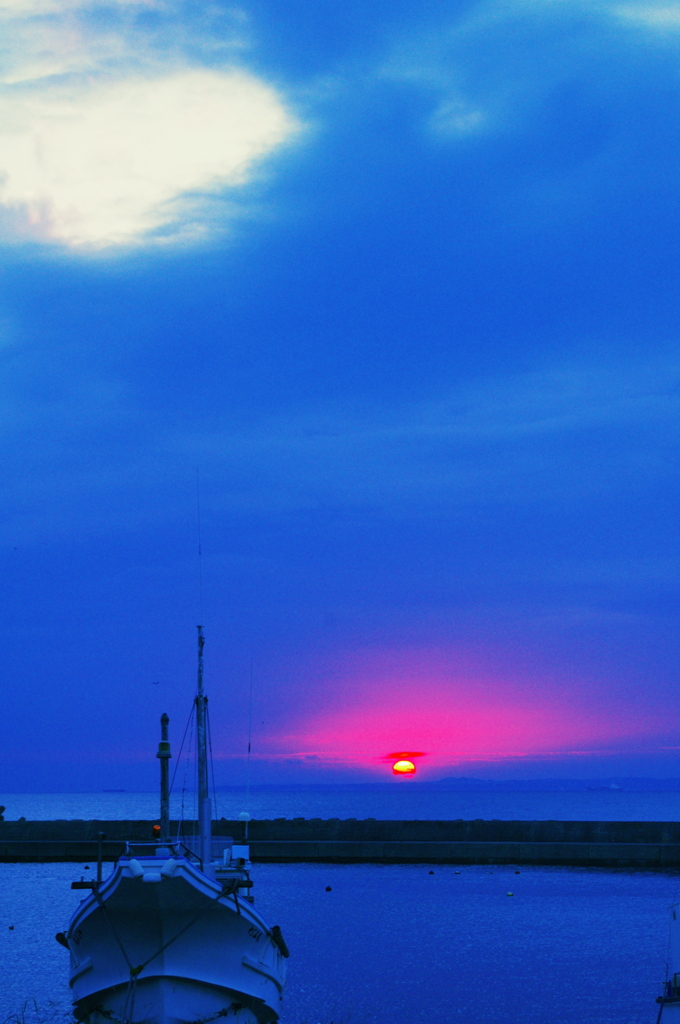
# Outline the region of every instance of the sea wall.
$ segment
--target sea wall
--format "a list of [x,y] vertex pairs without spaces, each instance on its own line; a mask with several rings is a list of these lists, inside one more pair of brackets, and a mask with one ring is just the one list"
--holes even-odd
[[[277,862],[529,864],[644,868],[650,870],[680,870],[680,822],[471,821],[451,820],[444,821],[324,819],[275,819],[249,822],[249,838],[253,860]],[[104,833],[103,849],[105,860],[117,858],[126,840],[141,842],[152,840],[154,822],[150,821],[18,821],[0,822],[0,862],[73,861],[96,860],[99,833]],[[244,839],[244,823],[224,819],[214,823],[214,833]],[[172,822],[172,833],[177,834],[177,822]]]

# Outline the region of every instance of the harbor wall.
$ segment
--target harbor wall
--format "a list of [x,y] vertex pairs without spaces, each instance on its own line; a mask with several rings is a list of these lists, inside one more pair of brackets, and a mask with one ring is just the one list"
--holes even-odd
[[[630,867],[651,870],[680,870],[680,822],[471,821],[315,819],[276,819],[250,821],[248,838],[254,862],[520,864],[616,867]],[[125,841],[152,841],[154,821],[67,821],[20,821],[0,822],[0,862],[84,861],[97,859],[98,833],[104,833],[103,850],[105,860],[113,860],[122,852]],[[214,833],[244,839],[244,823],[223,819],[213,824]],[[173,835],[177,833],[177,822],[171,825]],[[185,823],[185,831],[191,832],[190,823]]]

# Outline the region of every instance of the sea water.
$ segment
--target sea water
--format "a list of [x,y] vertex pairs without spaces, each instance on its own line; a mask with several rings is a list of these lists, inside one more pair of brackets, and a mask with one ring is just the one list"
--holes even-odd
[[[680,896],[680,877],[671,874],[585,869],[436,865],[254,865],[256,905],[270,924],[280,924],[291,951],[283,1024],[655,1024],[658,1009],[654,1001],[665,974],[669,904]],[[441,792],[403,788],[254,790],[247,805],[255,817],[451,818],[601,820],[676,820],[680,815],[680,794],[616,791],[568,792]],[[70,1017],[67,952],[54,941],[54,933],[64,929],[82,894],[69,886],[85,869],[79,864],[0,864],[0,1024],[61,1024]],[[154,819],[158,812],[156,794],[149,793],[5,794],[6,818]],[[217,814],[233,819],[245,806],[244,791],[218,791]]]
[[[549,792],[465,792],[431,789],[406,780],[403,785],[354,787],[278,788],[258,788],[247,795],[244,789],[218,790],[215,801],[216,817],[236,818],[245,809],[255,818],[327,818],[438,819],[563,820],[672,821],[680,819],[680,792],[656,792],[612,790]],[[5,819],[51,820],[55,819],[152,820],[159,816],[158,793],[101,792],[68,794],[0,794],[0,804],[6,805]],[[183,801],[180,793],[171,796],[171,817],[195,817],[194,796]]]
[[[668,906],[680,891],[680,878],[669,874],[587,869],[405,865],[261,865],[254,866],[256,906],[270,924],[279,924],[291,951],[283,1024],[654,1024],[657,1013],[655,999],[665,972]],[[70,889],[70,881],[81,874],[84,864],[4,864],[0,866],[0,1021],[61,1022],[69,1019],[68,954],[53,938],[66,925],[82,894]]]

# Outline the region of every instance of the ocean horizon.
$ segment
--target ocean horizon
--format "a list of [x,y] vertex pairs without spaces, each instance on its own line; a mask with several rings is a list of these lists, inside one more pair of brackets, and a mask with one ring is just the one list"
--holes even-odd
[[[218,787],[214,796],[214,818],[236,819],[245,810],[255,819],[292,818],[319,818],[408,820],[473,820],[680,821],[680,780],[676,789],[625,788],[623,780],[613,786],[603,783],[586,785],[579,780],[579,788],[568,788],[567,780],[558,780],[565,784],[561,789],[504,788],[500,786],[451,786],[407,783],[403,785],[380,784],[255,786],[248,792],[245,787]],[[28,820],[153,820],[159,817],[159,797],[154,791],[130,792],[123,790],[73,793],[0,793],[5,821]],[[173,819],[196,817],[195,794],[172,793],[170,810]]]
[[[470,1024],[544,1024],[547,1019],[569,1024],[645,1024],[656,1018],[668,931],[668,906],[680,895],[678,874],[625,870],[458,865],[389,865],[253,864],[257,906],[267,919],[280,925],[292,951],[282,1024],[394,1024],[395,1019],[411,1022],[454,1019]],[[234,818],[247,804],[254,817],[420,818],[610,820],[679,820],[680,791],[624,789],[620,779],[616,788],[603,784],[577,789],[549,790],[382,784],[252,786],[248,797],[245,787],[221,787],[216,792],[216,817]],[[9,980],[0,996],[1,1024],[66,1024],[71,1019],[67,959],[53,935],[64,928],[80,897],[69,884],[85,870],[81,864],[0,864],[0,953]],[[159,813],[157,792],[117,792],[4,794],[5,819],[154,819]],[[173,794],[172,815],[182,811],[182,794]],[[193,814],[193,798],[184,795],[184,816]],[[607,961],[607,985],[603,985],[602,962]]]

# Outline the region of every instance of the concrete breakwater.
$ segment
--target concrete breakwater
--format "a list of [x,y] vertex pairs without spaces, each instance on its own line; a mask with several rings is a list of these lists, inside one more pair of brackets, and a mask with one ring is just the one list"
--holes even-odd
[[[648,870],[680,870],[680,822],[517,821],[300,819],[252,820],[249,825],[249,839],[253,860],[276,862],[523,864],[644,868]],[[0,822],[0,862],[80,861],[97,859],[98,833],[104,833],[103,851],[105,860],[116,859],[127,841],[146,842],[153,840],[153,821],[14,821]],[[241,841],[244,835],[243,822],[222,819],[213,825],[215,835],[230,835]],[[184,823],[185,832],[191,833],[191,823]],[[172,822],[172,835],[177,833],[177,822]]]

